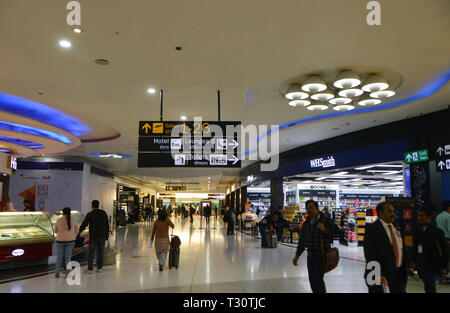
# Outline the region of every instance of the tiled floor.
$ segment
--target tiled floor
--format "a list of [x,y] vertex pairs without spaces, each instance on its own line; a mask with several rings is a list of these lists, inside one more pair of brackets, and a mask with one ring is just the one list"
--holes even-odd
[[[201,229],[197,219],[192,227],[188,221],[178,218],[175,222],[175,234],[179,235],[182,241],[180,266],[178,270],[171,269],[159,273],[154,250],[147,248],[147,240],[151,230],[151,223],[140,223],[120,229],[115,236],[115,246],[123,250],[116,258],[116,265],[105,267],[104,272],[90,275],[82,273],[80,286],[69,286],[63,278],[55,279],[53,275],[49,275],[1,284],[0,292],[156,292],[190,292],[194,293],[215,292],[293,292],[300,293],[311,292],[306,269],[306,252],[301,258],[297,267],[291,265],[295,249],[284,244],[276,249],[260,249],[260,242],[249,236],[238,233],[233,237],[225,235],[226,230],[218,225],[217,229]],[[325,280],[328,292],[348,292],[363,293],[368,292],[363,280],[364,259],[361,248],[340,247],[342,258],[337,268],[326,275]],[[422,292],[422,283],[411,280],[408,286],[408,292]],[[450,292],[450,286],[438,286],[438,292]]]

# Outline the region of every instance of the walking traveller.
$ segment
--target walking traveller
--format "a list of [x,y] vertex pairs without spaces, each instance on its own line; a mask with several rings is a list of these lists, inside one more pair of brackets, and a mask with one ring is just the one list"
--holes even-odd
[[193,206],[191,205],[189,210],[190,222],[191,223],[193,223],[193,216],[195,212],[195,210]]
[[226,213],[225,212],[224,220],[227,224],[227,235],[234,235],[234,227],[235,215],[232,209],[228,209]]
[[332,236],[333,225],[331,219],[328,219],[323,213],[319,211],[319,207],[317,202],[313,200],[308,200],[305,204],[308,216],[301,228],[299,236],[299,240],[297,250],[293,262],[297,267],[298,260],[306,248],[307,252],[307,266],[310,285],[313,293],[326,293],[326,287],[324,282],[323,263],[323,254],[329,250],[333,241]]
[[75,245],[75,241],[78,233],[78,225],[73,217],[71,217],[71,209],[67,207],[63,209],[63,216],[58,219],[55,224],[54,229],[56,236],[56,250],[57,254],[56,263],[56,270],[55,277],[58,278],[60,277],[60,273],[63,269],[63,260],[65,260],[64,269],[65,271],[67,268],[67,264],[71,261],[72,253]]
[[273,233],[276,231],[276,228],[278,217],[277,215],[273,215],[268,213],[259,223],[258,226],[261,236],[261,247],[266,248],[270,245],[267,241],[267,237],[266,235],[268,231],[269,231]]
[[[436,223],[437,227],[441,229],[444,233],[447,241],[448,249],[449,251],[450,249],[450,200],[447,200],[442,203],[442,212],[438,215],[436,217]],[[448,284],[450,281],[450,279],[445,276],[441,276],[439,279],[441,284]]]
[[204,216],[206,221],[206,225],[209,226],[211,213],[211,207],[210,205],[206,205],[203,210],[203,216]]
[[174,228],[174,225],[168,216],[167,212],[161,209],[158,213],[158,217],[153,227],[151,235],[151,239],[154,243],[156,255],[159,263],[159,270],[162,271],[165,265],[170,244],[169,231],[169,227]]
[[414,237],[413,254],[412,258],[413,262],[410,268],[411,273],[416,268],[424,284],[425,293],[436,293],[436,283],[439,276],[445,277],[448,272],[448,252],[447,241],[442,230],[433,225],[432,221],[433,213],[431,210],[418,210],[418,218],[419,226]]
[[89,226],[89,243],[88,262],[88,266],[87,273],[92,274],[93,270],[93,266],[94,254],[97,253],[97,271],[102,273],[103,263],[103,259],[105,242],[108,240],[109,234],[109,224],[107,215],[104,210],[99,209],[99,200],[93,200],[91,207],[91,212],[87,213],[83,222],[80,227],[78,237],[85,228]]
[[[395,220],[395,212],[394,208],[390,203],[382,202],[377,205],[376,209],[378,218],[375,222],[366,225],[366,229],[364,241],[364,252],[366,263],[366,269],[364,277],[370,293],[381,293],[389,291],[391,293],[406,293],[408,259],[405,247],[403,235],[394,224]],[[370,271],[367,267],[367,263],[375,261],[380,265],[381,271],[381,275],[380,279],[381,285],[373,285],[367,281],[367,277]]]

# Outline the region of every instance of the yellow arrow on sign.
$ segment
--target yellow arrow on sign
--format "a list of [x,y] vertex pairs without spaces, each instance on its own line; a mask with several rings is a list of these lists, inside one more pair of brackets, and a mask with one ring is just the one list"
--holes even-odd
[[150,129],[151,131],[151,127],[147,122],[142,128],[144,131],[145,129],[145,134],[147,134]]

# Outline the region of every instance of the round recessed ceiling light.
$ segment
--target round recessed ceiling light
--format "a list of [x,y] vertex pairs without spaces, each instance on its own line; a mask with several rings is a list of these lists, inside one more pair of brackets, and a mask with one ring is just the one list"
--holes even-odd
[[386,80],[378,75],[372,75],[367,79],[362,88],[363,91],[372,93],[373,92],[379,91],[387,89],[389,85]]
[[350,71],[345,71],[340,74],[339,74],[334,83],[334,86],[338,88],[343,88],[347,89],[355,87],[360,85],[361,81],[358,75],[357,74]]
[[377,91],[370,93],[370,97],[380,99],[387,98],[394,96],[396,94],[394,90],[390,88],[387,89],[378,91]]
[[301,90],[300,85],[296,84],[295,85],[291,85],[286,92],[285,97],[290,100],[300,99],[299,100],[305,99],[309,97],[309,94]]
[[348,98],[352,98],[357,97],[363,94],[364,92],[360,89],[354,88],[352,89],[348,89],[342,90],[339,92],[339,96]]
[[180,120],[184,120],[183,121],[187,120],[187,117],[183,115],[180,117]]
[[321,111],[325,110],[329,108],[328,105],[324,104],[316,103],[317,104],[313,104],[306,107],[308,110],[313,111]]
[[335,97],[334,93],[328,89],[327,89],[323,91],[322,92],[311,95],[311,99],[320,101],[325,102]]
[[327,89],[327,85],[325,83],[320,77],[316,76],[309,76],[303,83],[301,89],[304,91],[312,93],[317,93],[323,91]]
[[83,32],[81,28],[77,27],[76,27],[72,29],[74,33],[79,34]]
[[355,106],[351,104],[340,104],[342,105],[337,105],[333,106],[333,109],[337,111],[349,111],[355,109]]
[[106,59],[103,59],[99,58],[101,59],[96,59],[94,62],[99,65],[109,65],[110,61]]
[[329,103],[336,105],[343,105],[351,103],[353,101],[349,98],[346,98],[342,97],[340,98],[334,98],[330,100],[329,99]]
[[305,107],[311,104],[311,102],[307,100],[294,100],[289,102],[289,105],[293,107],[301,106],[305,106]]
[[366,96],[361,99],[360,100],[358,103],[360,106],[371,106],[376,105],[382,102],[381,101],[381,100],[373,98],[371,98]]
[[71,42],[70,42],[67,40],[60,40],[59,43],[60,46],[64,48],[70,48],[71,46]]
[[156,93],[156,89],[152,88],[148,88],[150,89],[147,89],[147,92],[150,94],[155,94]]

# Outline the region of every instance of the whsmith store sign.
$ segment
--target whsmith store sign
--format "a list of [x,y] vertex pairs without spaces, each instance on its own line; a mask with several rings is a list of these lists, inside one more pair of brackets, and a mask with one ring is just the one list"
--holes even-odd
[[326,159],[322,158],[310,160],[311,168],[325,168],[334,167],[337,165],[333,156],[331,156],[327,158]]

